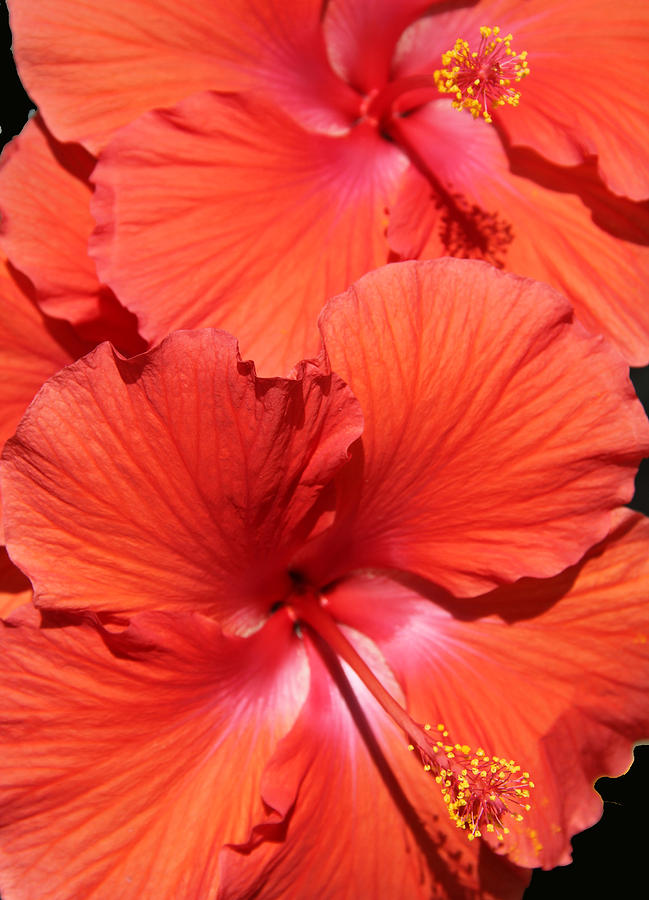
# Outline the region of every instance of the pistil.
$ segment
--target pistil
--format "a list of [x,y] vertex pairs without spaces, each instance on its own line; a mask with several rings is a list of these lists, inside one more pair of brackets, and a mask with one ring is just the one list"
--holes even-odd
[[472,50],[470,44],[462,38],[457,38],[454,47],[441,56],[442,68],[433,72],[404,76],[370,92],[361,105],[360,118],[372,123],[383,133],[392,137],[391,129],[396,119],[439,97],[439,93],[453,95],[452,106],[459,110],[468,109],[474,118],[481,117],[491,123],[493,109],[508,104],[517,107],[521,94],[514,86],[530,73],[526,50],[519,54],[511,48],[512,34],[501,37],[499,26],[481,26],[480,41],[476,50]]
[[521,93],[513,86],[530,73],[526,51],[518,54],[511,48],[512,34],[500,37],[500,27],[482,26],[480,30],[481,39],[477,50],[472,50],[467,40],[458,38],[453,48],[445,53],[442,58],[443,68],[435,72],[434,77],[440,92],[456,95],[451,105],[459,110],[467,108],[475,119],[481,116],[488,122],[492,121],[491,110],[507,104],[517,107]]
[[313,629],[338,657],[348,664],[390,717],[407,736],[409,750],[417,754],[425,771],[433,777],[441,792],[451,818],[458,827],[467,830],[469,840],[492,833],[501,841],[508,832],[507,815],[517,822],[523,819],[521,810],[530,810],[528,800],[533,783],[526,772],[512,760],[489,755],[480,747],[474,753],[469,746],[452,743],[445,725],[418,724],[384,687],[342,632],[326,609],[326,598],[305,588],[291,598],[287,608],[295,622]]

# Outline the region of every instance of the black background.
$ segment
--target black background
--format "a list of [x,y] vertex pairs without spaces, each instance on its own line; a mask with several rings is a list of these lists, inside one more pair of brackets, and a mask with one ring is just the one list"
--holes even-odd
[[[595,784],[604,801],[604,811],[601,822],[573,838],[573,864],[547,872],[535,870],[529,887],[524,894],[524,900],[546,900],[563,897],[584,900],[624,900],[628,897],[649,896],[647,869],[649,857],[649,746],[635,747],[635,762],[627,774],[617,779],[601,778]],[[21,130],[33,105],[25,93],[16,74],[10,50],[11,40],[7,22],[6,7],[3,1],[0,5],[0,85],[3,91],[0,106],[1,146]],[[633,506],[649,516],[649,461],[644,462],[639,474]],[[649,368],[633,370],[632,377],[646,408],[649,397]]]

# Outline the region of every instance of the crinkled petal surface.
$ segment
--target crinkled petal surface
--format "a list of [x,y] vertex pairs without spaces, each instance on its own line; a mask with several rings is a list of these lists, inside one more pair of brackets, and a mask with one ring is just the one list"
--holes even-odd
[[[580,319],[588,328],[609,338],[632,365],[644,365],[649,359],[649,305],[646,301],[646,282],[649,275],[649,206],[614,197],[598,179],[593,163],[570,169],[552,166],[531,151],[513,150],[508,158],[493,127],[456,112],[445,103],[437,102],[399,122],[399,130],[420,157],[421,171],[411,166],[402,181],[396,206],[391,214],[388,237],[392,249],[403,257],[455,255],[482,258],[512,272],[547,282],[570,298]],[[436,187],[423,175],[424,170],[435,174]]]
[[612,191],[638,200],[649,198],[649,138],[644,87],[649,79],[649,8],[643,0],[627,0],[623,4],[608,0],[572,0],[569,4],[541,0],[484,0],[469,6],[453,2],[447,12],[421,19],[406,32],[395,62],[395,74],[402,75],[438,69],[441,54],[452,47],[459,36],[476,46],[481,25],[500,25],[502,33],[513,32],[512,45],[517,52],[527,50],[531,74],[520,82],[520,106],[498,108],[496,118],[514,144],[532,147],[550,161],[563,165],[576,165],[596,154],[603,179]]
[[171,900],[178,897],[214,897],[219,879],[219,851],[224,842],[244,840],[253,821],[264,814],[259,790],[264,767],[280,739],[291,728],[309,687],[306,660],[288,623],[277,618],[251,638],[226,638],[213,621],[198,615],[154,613],[136,616],[125,633],[106,633],[88,625],[43,628],[2,626],[2,742],[3,773],[0,890],[11,900],[76,900],[81,897],[91,900]]
[[123,309],[109,290],[99,283],[94,262],[88,255],[88,240],[94,225],[90,210],[91,187],[88,179],[96,161],[79,145],[58,143],[49,133],[40,117],[36,116],[29,121],[21,133],[5,149],[0,167],[0,246],[13,265],[29,278],[34,287],[34,295],[41,309],[48,315],[69,321],[76,327],[84,339],[93,343],[109,339],[121,350],[128,353],[141,352],[146,346],[138,335],[135,317]]
[[[450,821],[439,791],[407,752],[405,737],[394,728],[352,672],[333,663],[327,669],[309,639],[305,641],[312,673],[309,695],[294,728],[280,744],[264,775],[261,792],[268,808],[287,817],[287,828],[282,840],[265,840],[264,823],[259,824],[245,844],[222,851],[223,882],[218,900],[239,900],[243,897],[311,899],[316,896],[349,900],[366,896],[382,900],[473,900],[477,898],[519,899],[530,875],[467,840]],[[402,694],[380,653],[372,643],[351,632],[350,638],[396,697]]]
[[106,343],[46,384],[5,451],[3,487],[6,537],[13,559],[31,577],[38,605],[128,613],[148,609],[200,610],[214,615],[230,629],[246,631],[263,623],[273,602],[285,596],[288,580],[288,560],[322,513],[323,489],[347,458],[347,448],[360,434],[362,419],[358,404],[340,379],[315,363],[303,363],[294,380],[256,378],[252,363],[241,362],[233,336],[208,330],[171,335],[160,347],[130,361],[119,358]]
[[321,1],[317,0],[237,0],[228,3],[210,2],[198,6],[186,0],[118,0],[108,6],[100,0],[45,0],[35,5],[24,0],[11,0],[11,19],[17,64],[23,81],[59,140],[82,142],[93,152],[101,148],[113,131],[151,109],[169,106],[196,92],[210,89],[232,91],[257,87],[293,107],[298,115],[323,127],[343,127],[349,123],[355,104],[354,93],[334,75],[327,61],[320,25]]
[[[445,260],[396,264],[369,274],[326,306],[319,321],[332,368],[347,381],[364,410],[365,428],[352,463],[340,473],[337,526],[321,539],[332,541],[326,551],[317,543],[303,563],[313,584],[364,566],[400,569],[420,574],[463,596],[527,575],[548,577],[575,561],[609,530],[611,510],[631,498],[636,467],[647,448],[649,427],[629,381],[624,361],[600,338],[591,338],[574,319],[568,301],[545,285],[502,273],[478,261]],[[320,563],[324,557],[332,561],[325,572]]]
[[601,816],[602,804],[592,785],[599,775],[621,775],[632,762],[632,743],[649,737],[649,617],[647,602],[649,519],[624,509],[618,512],[610,535],[578,564],[549,580],[526,579],[471,601],[461,601],[432,586],[404,577],[400,583],[378,574],[344,582],[329,594],[331,614],[374,639],[404,689],[412,716],[419,721],[444,722],[452,739],[515,761],[530,773],[536,787],[531,791],[531,808],[520,823],[512,823],[502,847],[518,865],[551,867],[570,862],[570,836],[592,825]]
[[252,357],[263,374],[284,374],[296,360],[318,352],[317,316],[324,301],[369,270],[387,261],[384,209],[394,185],[407,165],[405,157],[368,127],[359,127],[349,136],[335,137],[307,132],[274,107],[253,100],[206,93],[188,99],[173,110],[151,113],[120,132],[104,153],[94,176],[98,189],[93,206],[98,225],[92,246],[101,277],[139,318],[144,336],[155,342],[175,328],[218,326],[238,335],[244,355]]

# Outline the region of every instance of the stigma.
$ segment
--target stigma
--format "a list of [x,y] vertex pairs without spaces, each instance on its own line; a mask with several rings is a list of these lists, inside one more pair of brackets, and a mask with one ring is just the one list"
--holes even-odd
[[526,51],[518,54],[511,48],[512,34],[501,37],[499,26],[482,26],[480,30],[481,40],[477,49],[473,51],[466,40],[458,38],[453,48],[442,55],[442,69],[435,71],[434,76],[438,90],[442,93],[455,95],[451,105],[458,110],[468,109],[474,118],[482,117],[486,122],[491,122],[493,108],[506,105],[517,106],[521,95],[514,86],[530,73]]
[[426,739],[415,738],[416,742],[408,745],[409,751],[417,751],[425,771],[430,773],[439,787],[451,818],[459,828],[466,830],[469,841],[493,833],[501,843],[509,832],[508,819],[518,822],[523,820],[523,811],[529,811],[530,789],[534,787],[528,772],[523,772],[515,762],[502,757],[490,756],[480,747],[474,753],[469,746],[451,743],[445,726],[440,723],[434,731],[428,723],[423,726]]

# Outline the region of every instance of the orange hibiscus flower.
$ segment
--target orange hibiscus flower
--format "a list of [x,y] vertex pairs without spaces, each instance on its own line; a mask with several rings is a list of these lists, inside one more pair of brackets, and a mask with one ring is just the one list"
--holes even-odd
[[[322,303],[367,271],[392,259],[449,255],[477,257],[554,285],[571,300],[585,325],[610,337],[634,366],[649,361],[649,306],[646,293],[649,233],[647,134],[643,86],[649,78],[649,8],[643,0],[579,2],[488,0],[470,4],[391,0],[369,3],[356,0],[240,0],[230,3],[113,2],[109,7],[98,0],[13,0],[11,4],[17,61],[26,84],[59,141],[80,141],[101,159],[95,174],[97,232],[92,244],[101,277],[139,317],[147,340],[158,341],[174,328],[216,325],[237,333],[244,351],[272,373],[278,353],[287,369],[295,358],[317,351],[316,317]],[[520,81],[502,65],[504,44],[530,73]],[[493,122],[452,109],[453,103],[488,112]],[[498,104],[515,90],[523,94],[518,106]],[[500,26],[500,34],[481,39],[480,26]],[[468,84],[473,51],[477,86]],[[613,76],[624,59],[624,86]],[[451,58],[459,38],[469,47]]]
[[173,334],[157,348],[128,361],[104,344],[45,384],[4,451],[2,481],[7,547],[32,582],[41,618],[23,607],[2,628],[0,889],[4,897],[107,898],[372,896],[377,898],[514,897],[524,889],[527,867],[568,861],[571,835],[594,821],[602,810],[591,780],[603,771],[617,774],[629,765],[631,743],[649,731],[649,694],[636,672],[647,672],[647,521],[617,508],[631,496],[634,468],[649,445],[649,429],[617,354],[574,321],[569,304],[550,288],[498,272],[480,262],[445,260],[390,266],[368,276],[326,305],[320,320],[323,352],[297,366],[291,379],[258,377],[228,334],[211,330]]

